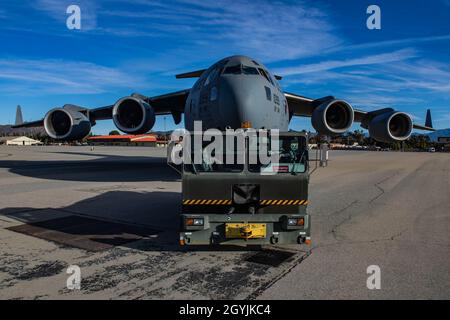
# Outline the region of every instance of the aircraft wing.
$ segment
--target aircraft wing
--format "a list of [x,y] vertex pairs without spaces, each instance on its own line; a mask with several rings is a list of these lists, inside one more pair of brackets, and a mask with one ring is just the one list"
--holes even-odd
[[288,104],[289,111],[291,116],[293,115],[298,116],[311,117],[315,107],[314,99],[309,98],[295,94],[285,92],[284,94],[287,100]]
[[[284,92],[285,96],[287,100],[290,113],[296,116],[311,117],[316,107],[325,101],[336,99],[332,96],[329,96],[318,99],[314,99],[291,93]],[[367,116],[368,112],[360,110],[354,109],[354,120],[357,122],[361,122]]]
[[[153,108],[155,115],[172,114],[176,123],[181,122],[181,115],[184,111],[185,103],[191,89],[186,89],[179,91],[157,96],[150,97],[135,93],[130,96],[133,98],[141,100],[149,104]],[[64,109],[74,109],[87,117],[92,124],[95,124],[95,120],[105,120],[113,118],[113,111],[115,104],[101,107],[90,109],[72,105],[66,105],[61,108]],[[12,127],[14,128],[35,127],[44,126],[44,119],[36,121],[28,122],[14,126]]]
[[148,98],[148,102],[151,106],[155,108],[156,114],[168,114],[176,112],[176,113],[180,113],[184,112],[185,104],[190,91],[190,89],[183,90],[172,93],[157,96]]
[[[322,104],[327,101],[335,100],[334,96],[329,96],[322,98],[318,99],[314,99],[308,98],[300,95],[284,92],[285,96],[287,100],[290,114],[291,117],[294,116],[312,117],[314,110]],[[396,111],[391,108],[382,109],[368,112],[363,110],[353,109],[355,122],[360,122],[365,129],[368,125],[371,119],[384,113],[388,113]],[[435,129],[429,126],[426,126],[413,123],[413,128],[420,130],[435,131]]]
[[[162,95],[150,97],[141,95],[142,94],[134,93],[130,96],[146,102],[154,109],[156,115],[173,114],[179,114],[183,113],[187,97],[191,89],[186,89],[179,91]],[[88,110],[89,118],[92,120],[103,120],[112,119],[112,114],[114,105],[106,106]]]

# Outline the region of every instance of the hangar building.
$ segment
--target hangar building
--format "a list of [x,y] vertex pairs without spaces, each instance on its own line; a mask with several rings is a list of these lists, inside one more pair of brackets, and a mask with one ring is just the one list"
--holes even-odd
[[18,137],[14,136],[12,137],[0,137],[0,144],[3,144],[15,146],[25,146],[40,145],[44,144],[41,141],[30,138],[25,136],[22,136]]

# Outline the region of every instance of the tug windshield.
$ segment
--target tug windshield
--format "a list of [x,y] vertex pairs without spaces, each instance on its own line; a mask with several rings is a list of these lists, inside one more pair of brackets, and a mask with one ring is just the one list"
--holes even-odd
[[[249,155],[249,162],[248,167],[250,172],[255,172],[271,174],[275,173],[279,174],[286,173],[303,173],[307,170],[308,156],[308,149],[306,143],[306,138],[303,136],[285,135],[287,136],[279,135],[278,149],[274,151],[275,145],[272,140],[273,138],[269,139],[266,137],[259,136],[249,140],[249,145],[248,149]],[[267,153],[267,157],[272,160],[269,163],[261,161],[260,155],[266,153]],[[253,156],[251,155],[258,154],[258,157]]]
[[204,141],[200,142],[201,146],[200,148],[197,143],[191,143],[191,164],[187,166],[191,171],[198,172],[242,172],[244,168],[245,156],[244,139],[237,136],[228,135],[230,136],[212,137],[205,139],[211,141]]

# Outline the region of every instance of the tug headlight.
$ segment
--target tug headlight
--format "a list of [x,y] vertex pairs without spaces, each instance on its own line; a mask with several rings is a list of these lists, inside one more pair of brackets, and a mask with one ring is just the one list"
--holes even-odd
[[197,226],[203,226],[204,224],[204,219],[202,218],[195,218],[194,221],[194,225]]
[[204,219],[202,218],[187,218],[185,223],[187,227],[188,226],[203,226],[204,224]]
[[287,224],[289,225],[287,226],[304,226],[304,218],[288,218]]

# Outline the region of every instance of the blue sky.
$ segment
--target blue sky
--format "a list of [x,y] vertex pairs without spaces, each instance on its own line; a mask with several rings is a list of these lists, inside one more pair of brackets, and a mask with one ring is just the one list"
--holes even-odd
[[[376,1],[353,0],[339,1],[293,1],[125,0],[67,1],[63,0],[9,1],[1,0],[0,8],[0,124],[13,123],[17,104],[21,104],[25,120],[40,119],[48,109],[70,103],[91,107],[95,107],[112,104],[121,97],[136,91],[147,95],[155,95],[191,87],[193,79],[176,80],[173,74],[207,67],[223,57],[235,54],[249,55],[263,62],[275,73],[284,76],[281,84],[285,90],[314,98],[332,95],[347,100],[356,107],[368,110],[384,107],[394,107],[410,113],[416,122],[423,123],[426,108],[431,108],[435,127],[450,128],[450,0]],[[66,9],[72,3],[81,7],[82,30],[69,30],[66,26]],[[366,26],[366,9],[371,3],[381,7],[381,30],[368,30]],[[172,119],[159,117],[154,130],[170,129],[175,127]],[[92,130],[98,135],[115,128],[111,121],[102,121]],[[294,119],[290,126],[296,129],[312,129],[308,119]]]

